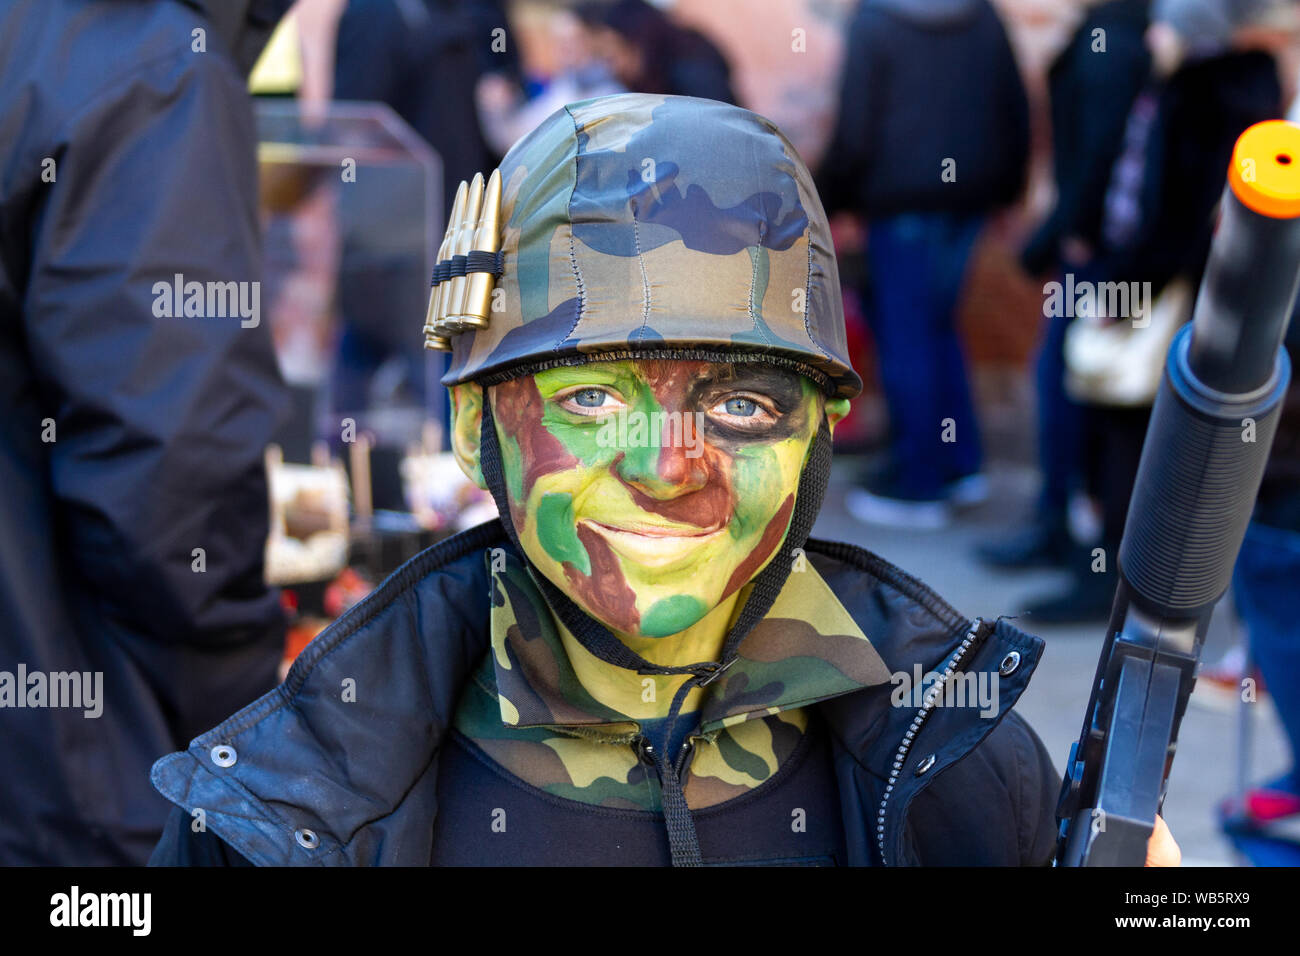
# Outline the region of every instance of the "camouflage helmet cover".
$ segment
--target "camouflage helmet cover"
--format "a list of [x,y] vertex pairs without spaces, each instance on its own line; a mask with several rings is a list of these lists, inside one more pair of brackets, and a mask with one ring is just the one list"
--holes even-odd
[[501,163],[502,268],[488,325],[455,335],[445,386],[473,380],[487,384],[561,364],[622,357],[667,357],[776,362],[808,375],[830,395],[853,398],[863,386],[848,359],[838,273],[826,218],[809,172],[791,144],[770,121],[747,110],[703,98],[622,93],[571,104],[554,113],[512,147]]

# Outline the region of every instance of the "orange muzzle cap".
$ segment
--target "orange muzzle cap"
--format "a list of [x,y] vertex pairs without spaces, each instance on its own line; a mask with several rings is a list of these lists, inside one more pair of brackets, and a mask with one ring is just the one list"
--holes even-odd
[[1237,199],[1253,211],[1273,218],[1286,219],[1300,217],[1300,126],[1281,120],[1271,120],[1254,124],[1242,133],[1235,144],[1228,180]]

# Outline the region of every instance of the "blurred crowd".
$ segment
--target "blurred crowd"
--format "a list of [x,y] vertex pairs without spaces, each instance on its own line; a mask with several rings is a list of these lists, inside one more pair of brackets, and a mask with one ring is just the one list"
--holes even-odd
[[[1064,568],[1071,583],[1030,607],[1036,622],[1104,621],[1115,589],[1114,565],[1164,353],[1174,330],[1191,316],[1234,141],[1250,124],[1288,115],[1300,76],[1300,7],[1290,0],[676,0],[330,0],[158,1],[155,6],[106,4],[77,22],[69,3],[11,3],[2,43],[21,45],[39,16],[71,24],[30,41],[35,65],[117,38],[98,78],[51,95],[42,124],[61,131],[71,164],[90,143],[194,134],[216,150],[176,148],[160,168],[123,167],[120,194],[83,194],[62,220],[43,216],[7,181],[0,315],[75,307],[42,277],[92,270],[99,279],[87,304],[102,313],[150,306],[112,292],[113,275],[130,276],[148,252],[184,255],[189,275],[256,273],[254,127],[239,95],[271,28],[293,29],[292,70],[261,61],[252,89],[312,103],[385,102],[439,156],[444,210],[461,180],[490,169],[515,140],[564,103],[626,90],[732,101],[773,118],[814,167],[840,253],[855,364],[879,389],[842,427],[841,451],[863,453],[848,507],[859,520],[888,527],[942,528],[987,495],[990,459],[1035,456],[1042,487],[1028,517],[1006,539],[983,543],[976,558],[999,569]],[[144,862],[166,807],[147,787],[148,764],[273,685],[283,639],[273,593],[258,581],[265,494],[259,463],[279,406],[270,337],[175,342],[140,328],[121,331],[115,367],[166,356],[176,375],[171,407],[193,410],[194,420],[152,420],[104,356],[78,343],[94,329],[71,320],[63,338],[35,342],[40,365],[15,374],[15,408],[43,389],[68,408],[56,463],[34,479],[35,438],[2,436],[24,515],[0,529],[0,593],[29,610],[22,655],[51,669],[99,669],[136,688],[142,702],[115,746],[143,782],[69,783],[59,760],[48,761],[46,780],[0,783],[1,858],[48,862]],[[1300,407],[1287,409],[1233,586],[1254,662],[1274,696],[1293,749],[1300,747],[1300,647],[1295,582],[1300,579]],[[150,104],[135,87],[96,100],[121,61],[156,56],[172,8],[202,11],[240,57],[230,76],[197,61],[149,77]],[[1023,343],[997,362],[1034,386],[1017,434],[990,442],[971,349],[981,336]],[[417,316],[348,328],[338,360],[375,372],[395,352],[412,380],[423,376]],[[57,232],[72,219],[161,222],[198,174],[228,183],[212,209],[187,214],[202,242],[178,226],[95,235]],[[48,714],[34,715],[4,743],[1,764],[33,766],[82,746]],[[1252,791],[1239,811],[1262,823],[1300,816],[1300,778],[1293,772]],[[20,115],[23,89],[55,80],[20,76],[16,60],[0,56],[0,117]],[[114,663],[66,650],[66,634],[108,631],[131,661]],[[191,548],[160,545],[174,528],[213,530],[202,586],[190,572]],[[180,445],[208,432],[224,436],[177,476],[159,478]],[[180,666],[212,690],[180,701],[160,675]],[[6,161],[35,133],[0,122]],[[156,482],[163,492],[140,515],[130,481]],[[991,316],[982,326],[969,320],[976,285]],[[206,364],[222,353],[248,371],[219,373]],[[71,794],[34,808],[31,788]],[[1120,283],[1132,296],[1074,295]],[[101,609],[88,620],[64,620],[73,605]],[[104,466],[115,447],[129,465]],[[148,607],[131,600],[147,581]]]
[[[1005,539],[981,545],[976,558],[1002,570],[1062,567],[1070,583],[1025,608],[1040,623],[1105,620],[1115,589],[1115,562],[1165,350],[1176,327],[1190,318],[1234,141],[1252,123],[1284,116],[1297,86],[1297,6],[1285,0],[880,0],[770,3],[524,2],[508,4],[351,0],[339,21],[333,96],[387,100],[436,146],[447,163],[447,191],[566,102],[627,90],[699,96],[741,103],[773,117],[817,167],[822,200],[834,220],[860,362],[878,384],[884,415],[848,423],[849,449],[869,452],[847,506],[868,523],[907,528],[941,528],[988,494],[984,445],[961,317],[979,243],[993,243],[1016,255],[1020,271],[1001,278],[1006,304],[999,317],[1037,339],[1032,360],[1034,411],[1019,444],[1035,447],[1042,486],[1031,515]],[[1269,570],[1237,575],[1236,603],[1249,614],[1253,657],[1275,688],[1300,671],[1283,613],[1294,604],[1281,582],[1300,570],[1300,408],[1286,415],[1241,564]],[[1277,780],[1252,797],[1264,817],[1300,811],[1300,781]],[[447,50],[504,23],[504,39],[495,52],[470,42],[460,58],[434,55],[436,31]],[[431,36],[417,45],[397,41],[418,7]],[[1038,288],[1037,313],[1014,308],[1016,286]],[[1300,713],[1281,703],[1293,741],[1300,737]],[[1074,290],[1116,288],[1133,295],[1077,297]],[[1051,284],[1059,283],[1063,307],[1051,308]],[[463,122],[471,103],[479,123]]]

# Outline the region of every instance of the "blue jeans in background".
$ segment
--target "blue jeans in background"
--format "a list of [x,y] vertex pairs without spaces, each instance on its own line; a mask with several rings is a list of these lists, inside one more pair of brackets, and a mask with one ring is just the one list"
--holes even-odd
[[1290,746],[1292,763],[1289,778],[1273,782],[1275,786],[1300,794],[1300,533],[1252,522],[1248,528],[1234,571],[1233,594],[1237,612],[1247,630],[1251,654],[1271,695]]
[[[926,501],[941,499],[947,483],[978,471],[981,461],[979,432],[954,314],[972,249],[983,223],[983,216],[946,213],[909,213],[870,220],[866,251],[870,279],[867,318],[876,342],[881,380],[891,424],[891,452],[897,478],[892,496]],[[944,419],[952,419],[954,442],[943,441]]]

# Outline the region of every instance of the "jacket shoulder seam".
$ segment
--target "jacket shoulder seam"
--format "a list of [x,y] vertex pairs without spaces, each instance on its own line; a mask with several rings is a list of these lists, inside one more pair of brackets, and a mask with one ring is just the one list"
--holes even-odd
[[972,621],[954,608],[926,584],[873,552],[849,543],[809,537],[805,544],[804,549],[846,562],[867,573],[915,601],[943,624],[954,629],[968,629]]

